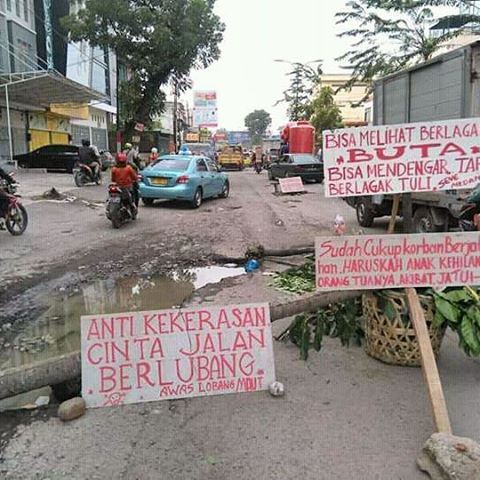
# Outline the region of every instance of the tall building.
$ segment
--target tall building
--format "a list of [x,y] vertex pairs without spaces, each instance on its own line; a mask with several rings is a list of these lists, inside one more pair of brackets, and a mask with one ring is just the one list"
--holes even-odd
[[342,88],[350,79],[350,75],[346,74],[325,74],[321,76],[321,87],[331,87],[334,92],[334,96],[335,104],[339,107],[342,117],[343,124],[346,126],[361,126],[366,125],[365,116],[365,110],[363,105],[363,101],[368,90],[367,84],[362,83],[357,83],[347,90]]
[[[56,114],[63,114],[69,118],[71,143],[79,145],[82,139],[88,139],[101,150],[107,150],[114,147],[109,145],[109,133],[116,121],[117,107],[117,60],[112,51],[98,47],[92,47],[86,42],[69,42],[67,32],[62,29],[61,19],[71,13],[76,13],[84,7],[85,0],[78,0],[74,2],[67,0],[55,0],[52,4],[50,19],[52,26],[49,43],[47,29],[43,28],[37,32],[39,56],[47,65],[50,53],[53,60],[53,66],[55,70],[67,78],[87,87],[98,93],[102,96],[102,101],[91,102],[87,105],[68,105],[52,109]],[[34,0],[36,14],[43,26],[47,20],[44,9],[44,0]],[[49,52],[49,44],[53,45]]]

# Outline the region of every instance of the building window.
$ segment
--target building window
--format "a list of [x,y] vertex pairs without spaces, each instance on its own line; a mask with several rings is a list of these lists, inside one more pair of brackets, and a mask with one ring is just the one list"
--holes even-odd
[[21,16],[20,1],[21,0],[15,0],[16,14],[19,18]]
[[12,7],[11,2],[11,0],[7,0],[7,10],[10,11],[11,11]]
[[29,21],[29,0],[24,0],[24,17],[26,22],[28,23]]

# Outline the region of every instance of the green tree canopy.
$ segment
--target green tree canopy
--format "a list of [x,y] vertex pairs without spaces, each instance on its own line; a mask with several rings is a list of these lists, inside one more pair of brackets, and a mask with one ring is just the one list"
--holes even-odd
[[190,86],[189,75],[192,68],[205,68],[220,57],[219,45],[223,37],[224,26],[220,19],[213,11],[215,0],[86,0],[85,7],[76,14],[63,19],[64,26],[70,33],[74,41],[86,40],[92,45],[112,49],[128,72],[128,80],[122,82],[120,88],[121,110],[122,120],[127,127],[135,122],[149,123],[155,116],[163,111],[165,96],[161,89],[173,82],[181,92]]
[[422,61],[429,60],[444,42],[462,33],[462,29],[442,31],[440,35],[432,36],[431,28],[440,21],[445,20],[452,22],[459,20],[479,21],[480,17],[456,14],[444,15],[437,7],[455,7],[470,6],[470,2],[466,0],[350,0],[347,4],[347,10],[337,13],[337,24],[347,26],[339,36],[352,38],[352,45],[348,52],[339,58],[346,68],[352,71],[352,78],[347,87],[359,81],[370,84],[374,78],[390,74]]
[[[309,118],[312,112],[311,107],[311,101],[315,90],[320,85],[322,72],[321,61],[310,62],[305,64],[298,62],[282,62],[291,64],[292,70],[286,74],[290,80],[289,88],[283,92],[283,98],[276,103],[277,104],[284,102],[288,104],[288,116],[291,121],[305,120]],[[310,64],[317,64],[316,68]]]
[[327,86],[328,87],[322,87],[320,91],[313,101],[312,106],[313,113],[310,121],[316,130],[317,141],[320,145],[322,142],[322,132],[325,130],[331,130],[342,127],[342,116],[339,108],[335,103],[334,96],[334,92],[332,88]]
[[262,137],[266,132],[272,121],[270,114],[266,110],[260,109],[262,110],[256,110],[252,112],[245,117],[245,124],[252,138],[252,143],[255,144],[260,142]]

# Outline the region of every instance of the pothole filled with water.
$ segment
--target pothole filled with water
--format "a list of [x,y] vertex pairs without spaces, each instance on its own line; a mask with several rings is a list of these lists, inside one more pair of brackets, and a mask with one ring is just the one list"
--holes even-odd
[[0,371],[80,350],[80,319],[82,315],[102,314],[167,309],[181,305],[197,290],[207,285],[217,283],[226,278],[236,277],[245,273],[244,268],[232,268],[212,266],[173,272],[171,276],[161,276],[148,278],[130,277],[98,281],[91,284],[72,295],[54,296],[47,304],[47,310],[38,318],[20,328],[6,324],[0,330]]

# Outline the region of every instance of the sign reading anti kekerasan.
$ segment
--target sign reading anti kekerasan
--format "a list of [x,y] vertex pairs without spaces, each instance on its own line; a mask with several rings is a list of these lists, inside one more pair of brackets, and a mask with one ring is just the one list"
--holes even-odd
[[359,290],[413,287],[442,287],[480,284],[480,232],[448,233],[405,235],[386,235],[331,237],[316,238],[316,282],[317,290],[329,291],[334,290]]
[[269,304],[251,304],[230,306],[85,316],[81,320],[82,348],[82,395],[89,407],[109,406],[141,402],[208,395],[257,391],[266,389],[275,379]]
[[480,181],[480,118],[470,119],[344,129],[324,132],[323,141],[323,153],[325,173],[325,192],[327,197],[343,197],[414,192],[431,192],[475,187]]

